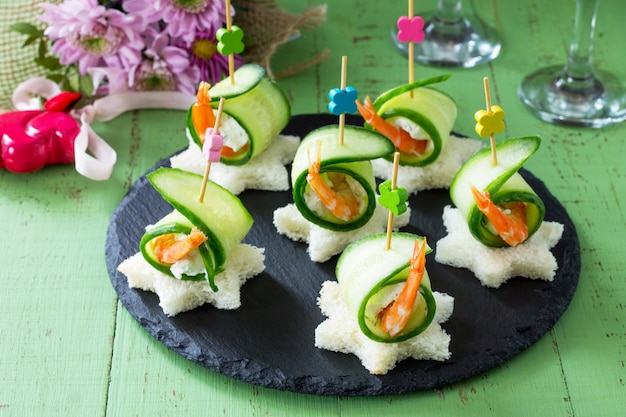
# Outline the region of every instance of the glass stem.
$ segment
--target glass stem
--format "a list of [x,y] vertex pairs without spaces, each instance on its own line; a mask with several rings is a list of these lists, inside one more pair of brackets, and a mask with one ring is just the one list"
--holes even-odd
[[594,82],[594,75],[592,65],[592,53],[596,14],[600,0],[576,0],[576,7],[573,38],[570,47],[567,63],[564,70],[565,76],[565,82],[575,88],[581,88],[590,87]]
[[437,9],[435,13],[435,17],[440,21],[445,24],[452,24],[457,23],[463,20],[462,4],[461,0],[439,0]]

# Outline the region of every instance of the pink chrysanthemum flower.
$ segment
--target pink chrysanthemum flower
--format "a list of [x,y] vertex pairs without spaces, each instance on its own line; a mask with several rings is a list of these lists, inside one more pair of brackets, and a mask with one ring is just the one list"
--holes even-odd
[[199,72],[197,68],[190,65],[190,57],[184,49],[169,44],[169,35],[162,33],[152,36],[148,36],[148,47],[144,52],[145,58],[139,63],[129,69],[128,80],[130,89],[136,91],[180,91],[194,94],[199,77]]
[[[149,22],[164,21],[167,25],[166,30],[173,38],[180,37],[188,41],[192,39],[196,31],[206,31],[214,34],[222,26],[226,19],[225,4],[224,0],[126,0],[122,6],[127,12],[140,15]],[[234,8],[230,11],[234,15]]]
[[135,63],[142,57],[140,52],[144,45],[140,35],[145,26],[142,20],[139,16],[128,15],[114,9],[108,9],[98,4],[97,0],[68,0],[58,5],[43,3],[39,5],[46,13],[37,17],[48,25],[44,33],[53,41],[52,52],[58,56],[62,65],[68,65],[78,62],[79,72],[85,75],[88,68],[98,66],[127,66]]
[[[200,80],[214,84],[221,80],[229,72],[228,57],[219,53],[217,49],[217,40],[215,36],[211,35],[207,32],[198,32],[193,39],[184,46],[189,52],[191,65],[198,69],[200,74]],[[235,53],[234,58],[235,69],[243,64],[243,59]]]

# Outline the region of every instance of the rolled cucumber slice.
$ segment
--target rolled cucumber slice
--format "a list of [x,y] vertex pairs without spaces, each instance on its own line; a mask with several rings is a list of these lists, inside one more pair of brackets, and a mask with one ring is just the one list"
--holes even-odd
[[[381,330],[378,316],[385,307],[394,300],[407,278],[414,247],[415,240],[424,238],[410,233],[398,232],[392,234],[391,248],[385,251],[386,234],[375,234],[357,241],[348,246],[339,258],[336,267],[336,276],[342,291],[342,297],[348,308],[350,314],[356,316],[360,329],[367,337],[378,342],[391,343],[403,341],[416,336],[425,330],[434,318],[436,307],[427,271],[425,272],[411,318],[401,333],[393,337]],[[431,252],[431,248],[427,248],[427,253]]]
[[520,201],[526,203],[526,215],[529,237],[540,227],[545,215],[545,206],[540,198],[518,172],[523,165],[539,148],[541,141],[539,136],[508,139],[496,145],[497,164],[493,165],[491,149],[487,148],[481,150],[471,157],[461,168],[457,173],[450,186],[450,196],[452,201],[468,221],[468,225],[475,238],[487,246],[502,247],[508,246],[489,226],[489,222],[478,208],[471,192],[471,185],[482,191],[488,191],[493,202],[497,205],[509,202]]
[[[142,248],[146,246],[152,234],[161,233],[163,228],[174,227],[182,233],[187,233],[194,226],[207,236],[208,239],[200,248],[208,279],[212,280],[214,275],[222,271],[225,261],[232,249],[236,245],[246,236],[253,224],[253,218],[238,198],[228,190],[211,181],[206,184],[205,198],[200,203],[199,196],[202,183],[202,176],[178,169],[161,167],[147,175],[150,182],[166,201],[172,205],[178,214],[171,214],[162,219],[155,225],[157,232],[152,229],[148,231],[142,240]],[[153,264],[154,258],[149,249],[141,249],[144,256],[149,263]]]
[[[456,103],[450,96],[429,86],[436,83],[444,81],[451,76],[447,75],[427,79],[394,88],[380,95],[373,104],[377,114],[391,124],[410,126],[420,137],[415,139],[429,139],[432,143],[424,154],[416,155],[400,152],[400,161],[401,165],[418,166],[425,166],[436,160],[447,142],[455,121],[457,113]],[[370,125],[366,124],[367,127],[372,128]]]
[[[343,144],[339,144],[339,125],[329,125],[317,129],[309,133],[302,141],[294,157],[292,165],[291,177],[294,203],[302,215],[309,221],[329,230],[346,231],[357,229],[367,223],[372,216],[376,207],[375,190],[375,180],[370,160],[391,154],[394,150],[393,144],[380,134],[366,129],[354,126],[345,126]],[[320,172],[325,178],[335,173],[344,174],[348,181],[353,181],[362,193],[362,200],[358,215],[349,221],[345,221],[336,217],[327,210],[310,206],[306,197],[313,193],[307,180],[309,161],[317,158],[318,142],[321,142],[321,162]]]
[[[226,78],[214,85],[209,91],[211,98],[212,106],[217,109],[221,96],[225,98],[224,113],[238,125],[239,129],[221,132],[228,142],[228,134],[238,134],[243,131],[248,144],[228,156],[222,155],[221,162],[230,165],[243,165],[263,151],[272,142],[288,123],[291,115],[290,105],[285,95],[278,85],[268,77],[264,69],[256,64],[245,64],[237,69],[234,73],[235,84],[231,84],[230,78]],[[201,132],[197,132],[192,121],[190,108],[187,114],[187,126],[189,134],[196,144],[202,146]]]
[[[161,263],[154,252],[154,247],[153,243],[154,239],[160,236],[169,234],[186,235],[190,234],[193,226],[189,220],[177,211],[175,210],[162,218],[153,226],[149,228],[143,236],[140,242],[140,250],[145,260],[156,269],[167,275],[174,276],[171,269],[172,264]],[[215,263],[210,246],[205,242],[197,249],[204,266],[205,272],[191,275],[186,273],[182,274],[181,279],[195,281],[207,279],[214,292],[218,290],[214,283],[215,267]]]

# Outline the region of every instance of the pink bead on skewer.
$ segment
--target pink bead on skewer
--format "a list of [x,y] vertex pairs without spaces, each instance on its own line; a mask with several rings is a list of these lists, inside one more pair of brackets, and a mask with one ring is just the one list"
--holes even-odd
[[219,133],[225,98],[221,96],[217,112],[215,124],[214,128],[208,128],[206,131],[205,139],[203,143],[202,152],[207,162],[204,174],[199,197],[199,201],[203,202],[207,184],[210,174],[211,164],[220,161],[220,157],[223,144],[223,138]]

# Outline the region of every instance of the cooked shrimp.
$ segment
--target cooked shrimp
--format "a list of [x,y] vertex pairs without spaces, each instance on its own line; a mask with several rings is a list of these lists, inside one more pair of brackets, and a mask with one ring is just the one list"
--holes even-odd
[[172,233],[161,235],[157,237],[153,240],[154,252],[159,262],[172,264],[183,259],[193,250],[199,247],[208,238],[200,231],[195,227],[191,230],[190,234],[181,239],[176,234]]
[[196,103],[192,106],[192,122],[203,142],[207,128],[214,127],[216,120],[213,110],[210,104],[211,100],[209,94],[210,84],[204,81],[202,81],[199,86],[196,99]]
[[501,238],[510,246],[515,246],[525,241],[528,237],[528,228],[526,218],[526,205],[522,202],[515,202],[507,203],[496,206],[491,200],[489,192],[485,191],[481,192],[473,186],[471,186],[472,193],[479,209],[487,218],[491,223]]
[[359,200],[354,194],[346,180],[345,175],[340,173],[329,173],[328,177],[330,184],[323,178],[320,172],[321,162],[321,142],[318,142],[317,160],[309,163],[307,181],[322,203],[334,216],[344,221],[349,221],[359,214]]
[[416,239],[414,250],[410,263],[410,267],[407,279],[404,284],[396,300],[386,306],[382,312],[381,319],[381,329],[394,337],[400,333],[407,324],[412,314],[414,305],[417,299],[418,291],[425,271],[426,237],[422,240]]
[[356,103],[359,111],[367,123],[371,125],[375,130],[391,140],[395,147],[402,152],[409,154],[419,155],[424,153],[428,145],[429,139],[414,139],[409,133],[402,129],[392,125],[377,114],[369,97],[366,97],[363,105],[356,99]]

